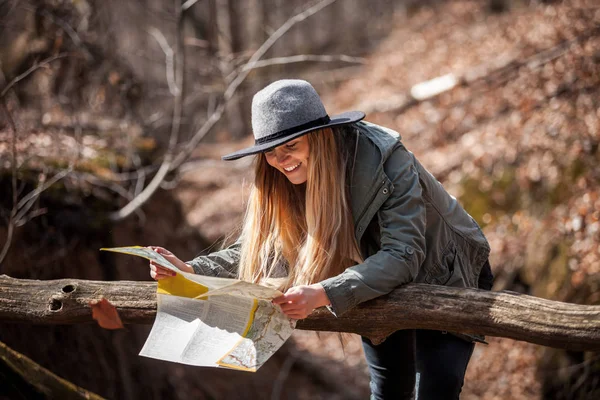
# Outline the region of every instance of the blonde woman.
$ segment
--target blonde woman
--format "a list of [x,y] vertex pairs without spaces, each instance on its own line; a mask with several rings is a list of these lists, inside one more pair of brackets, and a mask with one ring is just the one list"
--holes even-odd
[[[388,293],[400,285],[415,282],[462,287],[491,288],[492,276],[488,260],[489,246],[478,225],[403,145],[398,134],[385,128],[362,121],[364,113],[355,111],[329,117],[316,91],[308,82],[300,80],[280,80],[269,85],[254,96],[252,107],[252,125],[256,145],[222,157],[228,161],[255,154],[255,181],[251,192],[240,239],[230,247],[185,263],[164,248],[153,247],[182,270],[207,275],[230,277],[256,282],[269,278],[286,277],[285,294],[273,300],[291,318],[304,319],[317,307],[326,306],[337,317],[360,303]],[[381,344],[375,345],[363,337],[363,344],[371,376],[372,399],[408,399],[416,394],[419,399],[458,399],[474,344],[456,335],[424,330],[402,330],[393,334]],[[170,276],[170,271],[151,262],[151,275],[155,280]]]

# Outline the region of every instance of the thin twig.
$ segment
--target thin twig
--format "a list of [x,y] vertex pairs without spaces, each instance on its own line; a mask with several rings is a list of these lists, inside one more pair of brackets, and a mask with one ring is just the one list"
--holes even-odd
[[73,165],[70,165],[69,167],[55,174],[51,179],[46,182],[42,184],[37,188],[29,193],[21,199],[18,203],[18,209],[22,209],[26,203],[39,196],[42,192],[46,190],[52,185],[70,173],[73,169]]
[[365,58],[348,56],[346,55],[319,55],[305,54],[303,55],[299,55],[283,57],[277,57],[258,61],[251,66],[244,64],[231,73],[227,78],[227,80],[232,80],[234,74],[238,74],[242,71],[261,68],[269,66],[305,62],[342,62],[356,64],[364,64],[367,62]]
[[20,221],[30,209],[42,192],[46,190],[51,186],[69,174],[73,169],[73,165],[71,165],[66,169],[61,171],[54,175],[51,179],[40,185],[34,190],[29,193],[19,201],[17,207],[19,211],[15,218],[16,222]]
[[[337,0],[323,0],[300,13],[289,19],[268,38],[251,57],[245,65],[252,66],[258,62],[274,44],[278,40],[295,25],[335,2]],[[248,68],[236,77],[224,93],[224,100],[227,101],[233,96],[239,86],[245,79],[250,72],[252,68]]]
[[18,219],[15,224],[15,227],[20,227],[26,224],[26,223],[39,216],[46,214],[48,210],[47,208],[37,208],[23,218],[22,219]]
[[140,155],[135,154],[132,158],[132,159],[137,171],[141,171],[138,175],[138,180],[137,178],[134,190],[134,196],[136,196],[140,194],[143,189],[145,183],[145,179],[146,175],[143,168],[141,164],[141,160],[139,156]]
[[149,165],[141,167],[135,171],[118,173],[119,172],[112,173],[112,180],[124,182],[127,181],[133,181],[133,180],[137,181],[141,179],[158,170],[159,166],[157,163],[153,165]]
[[38,63],[36,63],[27,70],[10,81],[4,88],[0,93],[0,97],[4,97],[9,90],[17,83],[25,78],[36,70],[52,62],[72,55],[69,53],[61,53],[54,56],[45,59]]
[[134,197],[131,193],[122,186],[115,183],[105,181],[100,179],[96,175],[87,172],[81,173],[75,172],[74,176],[87,182],[92,185],[105,188],[113,192],[122,197],[128,201],[132,201]]
[[[7,254],[11,244],[14,231],[18,206],[17,179],[17,149],[16,151],[17,134],[16,125],[7,105],[6,100],[3,96],[0,96],[0,104],[3,111],[6,115],[7,120],[12,131],[11,156],[11,171],[12,207],[8,222],[7,233],[7,237],[1,252],[0,253],[0,265]],[[0,69],[0,77],[4,83],[5,80],[3,74]]]
[[366,63],[366,58],[355,57],[344,55],[317,55],[305,54],[303,55],[299,55],[284,57],[279,57],[258,61],[251,66],[247,65],[242,66],[242,70],[255,69],[273,65],[287,64],[311,61],[322,62],[335,62],[339,61],[348,63],[361,64]]
[[12,211],[8,222],[7,236],[6,240],[0,253],[0,265],[6,256],[11,245],[13,233],[14,233],[15,224],[14,215]]
[[165,55],[166,78],[170,93],[175,97],[180,94],[180,88],[175,81],[174,60],[175,57],[173,49],[170,47],[165,37],[161,31],[157,28],[151,27],[147,32],[153,36],[160,46]]
[[199,1],[197,0],[187,0],[186,2],[182,4],[181,9],[181,11],[185,11],[191,7]]
[[54,23],[62,28],[67,34],[71,39],[74,44],[82,50],[88,60],[92,58],[90,51],[85,47],[85,45],[78,34],[73,28],[70,24],[53,14],[45,10],[44,10],[39,13]]

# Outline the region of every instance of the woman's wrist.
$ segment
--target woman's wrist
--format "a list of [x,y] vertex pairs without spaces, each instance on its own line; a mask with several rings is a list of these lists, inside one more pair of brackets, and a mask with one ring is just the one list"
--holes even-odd
[[319,283],[313,285],[313,287],[317,290],[318,294],[318,298],[317,305],[315,308],[327,306],[331,304],[331,303],[323,286]]
[[177,267],[181,270],[188,273],[195,273],[193,267],[190,265],[184,262],[182,262],[182,265],[178,265]]

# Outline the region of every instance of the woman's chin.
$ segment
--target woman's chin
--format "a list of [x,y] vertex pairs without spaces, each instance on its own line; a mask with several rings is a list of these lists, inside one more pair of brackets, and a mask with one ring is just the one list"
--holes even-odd
[[286,172],[282,171],[284,174],[292,184],[297,185],[305,183],[307,180],[307,176],[306,171],[301,170],[302,167],[297,168],[299,169],[290,172]]
[[302,179],[289,179],[290,182],[295,185],[300,185],[305,183],[306,181],[306,179],[300,180]]
[[297,176],[291,175],[293,176],[287,176],[288,180],[293,184],[295,185],[299,185],[305,183],[307,180],[306,176]]

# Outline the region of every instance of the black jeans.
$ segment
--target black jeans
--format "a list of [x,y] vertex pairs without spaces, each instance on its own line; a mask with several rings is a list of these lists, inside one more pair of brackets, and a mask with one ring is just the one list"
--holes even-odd
[[387,399],[416,399],[420,400],[449,399],[458,399],[463,384],[465,371],[474,348],[474,344],[452,335],[437,331],[423,330],[401,330],[392,334],[382,343],[378,345],[373,345],[368,338],[363,338],[363,345],[371,377],[370,387],[372,395],[371,399],[378,400]]
[[[392,334],[381,344],[375,345],[367,338],[362,338],[364,350],[371,378],[370,386],[373,400],[396,399],[437,400],[458,399],[463,385],[465,372],[475,345],[451,334],[438,331],[424,330],[401,330]],[[485,263],[479,279],[479,287],[490,291],[493,281],[493,277],[489,263]]]

